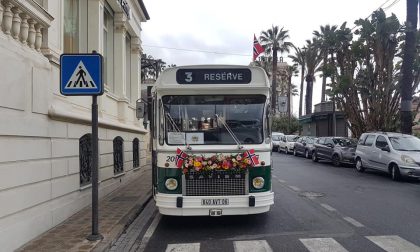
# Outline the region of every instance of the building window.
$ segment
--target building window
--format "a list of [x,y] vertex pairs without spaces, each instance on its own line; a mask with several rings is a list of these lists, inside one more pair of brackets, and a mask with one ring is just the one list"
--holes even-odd
[[92,139],[91,134],[84,134],[79,140],[79,150],[80,172],[80,184],[81,186],[86,185],[91,183],[91,176],[92,154]]
[[123,157],[123,139],[119,136],[118,136],[114,138],[113,143],[113,147],[114,165],[114,174],[118,174],[123,172],[123,162],[124,164]]
[[130,102],[131,100],[131,59],[131,38],[129,34],[127,32],[126,37],[126,71],[126,95],[129,100]]
[[113,65],[114,59],[114,15],[112,9],[106,2],[104,10],[103,27],[103,46],[104,68],[104,79],[105,83],[111,91],[114,91],[114,63]]
[[64,47],[63,51],[66,53],[79,53],[79,39],[78,41],[79,35],[79,0],[65,0],[64,3]]
[[140,166],[139,159],[139,139],[137,138],[136,137],[133,141],[133,168],[138,168]]

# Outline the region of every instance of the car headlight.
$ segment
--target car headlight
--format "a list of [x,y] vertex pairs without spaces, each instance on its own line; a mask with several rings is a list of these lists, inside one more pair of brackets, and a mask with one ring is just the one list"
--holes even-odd
[[401,158],[402,162],[404,162],[406,164],[412,165],[416,165],[416,163],[414,159],[406,155],[402,155]]
[[263,177],[255,177],[254,179],[253,177],[252,183],[254,188],[257,189],[261,189],[265,186],[264,185],[265,182]]
[[168,190],[172,191],[176,189],[178,185],[178,181],[177,180],[173,178],[170,178],[165,181],[165,186]]

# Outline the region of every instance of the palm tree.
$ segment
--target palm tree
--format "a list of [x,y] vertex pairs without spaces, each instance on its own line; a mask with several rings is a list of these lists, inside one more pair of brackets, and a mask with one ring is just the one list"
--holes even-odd
[[307,83],[306,88],[305,105],[306,109],[305,114],[311,114],[312,112],[312,101],[313,87],[313,83],[315,80],[315,73],[319,71],[319,66],[322,60],[322,58],[318,48],[318,47],[314,45],[318,42],[314,38],[312,42],[308,40],[307,41],[307,49],[305,53],[305,60],[307,73],[305,77],[305,79]]
[[300,88],[299,113],[299,117],[302,116],[303,100],[303,88],[304,84],[305,64],[305,55],[306,49],[304,46],[302,49],[298,48],[293,45],[293,47],[295,50],[295,55],[290,55],[289,58],[291,58],[293,62],[301,66],[301,79]]
[[292,77],[297,75],[299,73],[297,64],[293,64],[293,65],[287,67],[288,87],[287,92],[288,105],[287,109],[288,117],[288,132],[291,133],[290,130],[291,109],[291,96],[293,95],[292,92]]
[[276,79],[277,67],[277,53],[280,52],[280,54],[285,52],[289,52],[289,47],[291,46],[291,42],[284,41],[289,38],[288,31],[283,29],[283,26],[280,30],[277,26],[272,26],[272,28],[261,32],[261,36],[259,38],[264,49],[266,54],[270,55],[272,54],[273,63],[272,66],[272,108],[275,113],[276,109],[277,95],[276,89],[277,85],[276,86],[277,77]]
[[401,95],[400,115],[401,123],[401,133],[412,134],[412,124],[411,103],[413,92],[412,86],[414,78],[413,75],[413,70],[414,60],[416,52],[416,33],[418,18],[418,10],[419,0],[407,0],[407,11],[406,34],[404,52],[403,58],[402,69],[401,68],[402,73],[400,89]]
[[329,25],[324,26],[320,26],[320,31],[314,31],[313,34],[317,40],[317,45],[321,51],[320,53],[323,57],[323,64],[322,71],[323,69],[322,82],[321,101],[325,101],[326,82],[326,78],[332,75],[332,73],[330,73],[330,69],[328,63],[328,55],[331,54],[331,62],[334,62],[334,53],[336,46],[336,34],[337,26],[335,25],[331,26]]

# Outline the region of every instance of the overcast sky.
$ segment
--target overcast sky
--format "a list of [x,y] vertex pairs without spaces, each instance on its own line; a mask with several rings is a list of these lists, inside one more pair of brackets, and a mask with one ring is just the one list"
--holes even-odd
[[[312,38],[312,32],[327,24],[334,25],[340,25],[347,20],[348,27],[353,28],[355,20],[368,17],[372,12],[380,7],[386,8],[387,16],[394,12],[402,24],[406,18],[406,0],[299,0],[295,1],[263,0],[256,1],[242,0],[143,0],[150,17],[148,21],[142,24],[142,40],[144,53],[152,55],[156,59],[161,59],[168,64],[174,64],[178,66],[200,64],[231,64],[248,65],[252,60],[253,35],[259,36],[261,32],[270,28],[274,25],[289,31],[290,41],[300,47],[304,45],[306,40]],[[313,104],[320,102],[320,92],[321,81],[317,80],[314,86],[314,99]],[[297,115],[299,97],[294,97],[293,110]],[[293,84],[300,85],[297,77]],[[287,55],[282,56],[287,60]]]

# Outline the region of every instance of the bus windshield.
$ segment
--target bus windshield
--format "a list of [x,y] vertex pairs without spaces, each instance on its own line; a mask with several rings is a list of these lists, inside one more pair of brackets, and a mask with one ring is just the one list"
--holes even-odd
[[180,144],[183,140],[179,139],[185,137],[185,144],[237,144],[222,122],[225,122],[232,131],[241,144],[259,144],[263,142],[263,123],[264,109],[266,98],[264,95],[171,95],[162,97],[163,111],[165,119],[165,132],[167,144],[172,145]]

